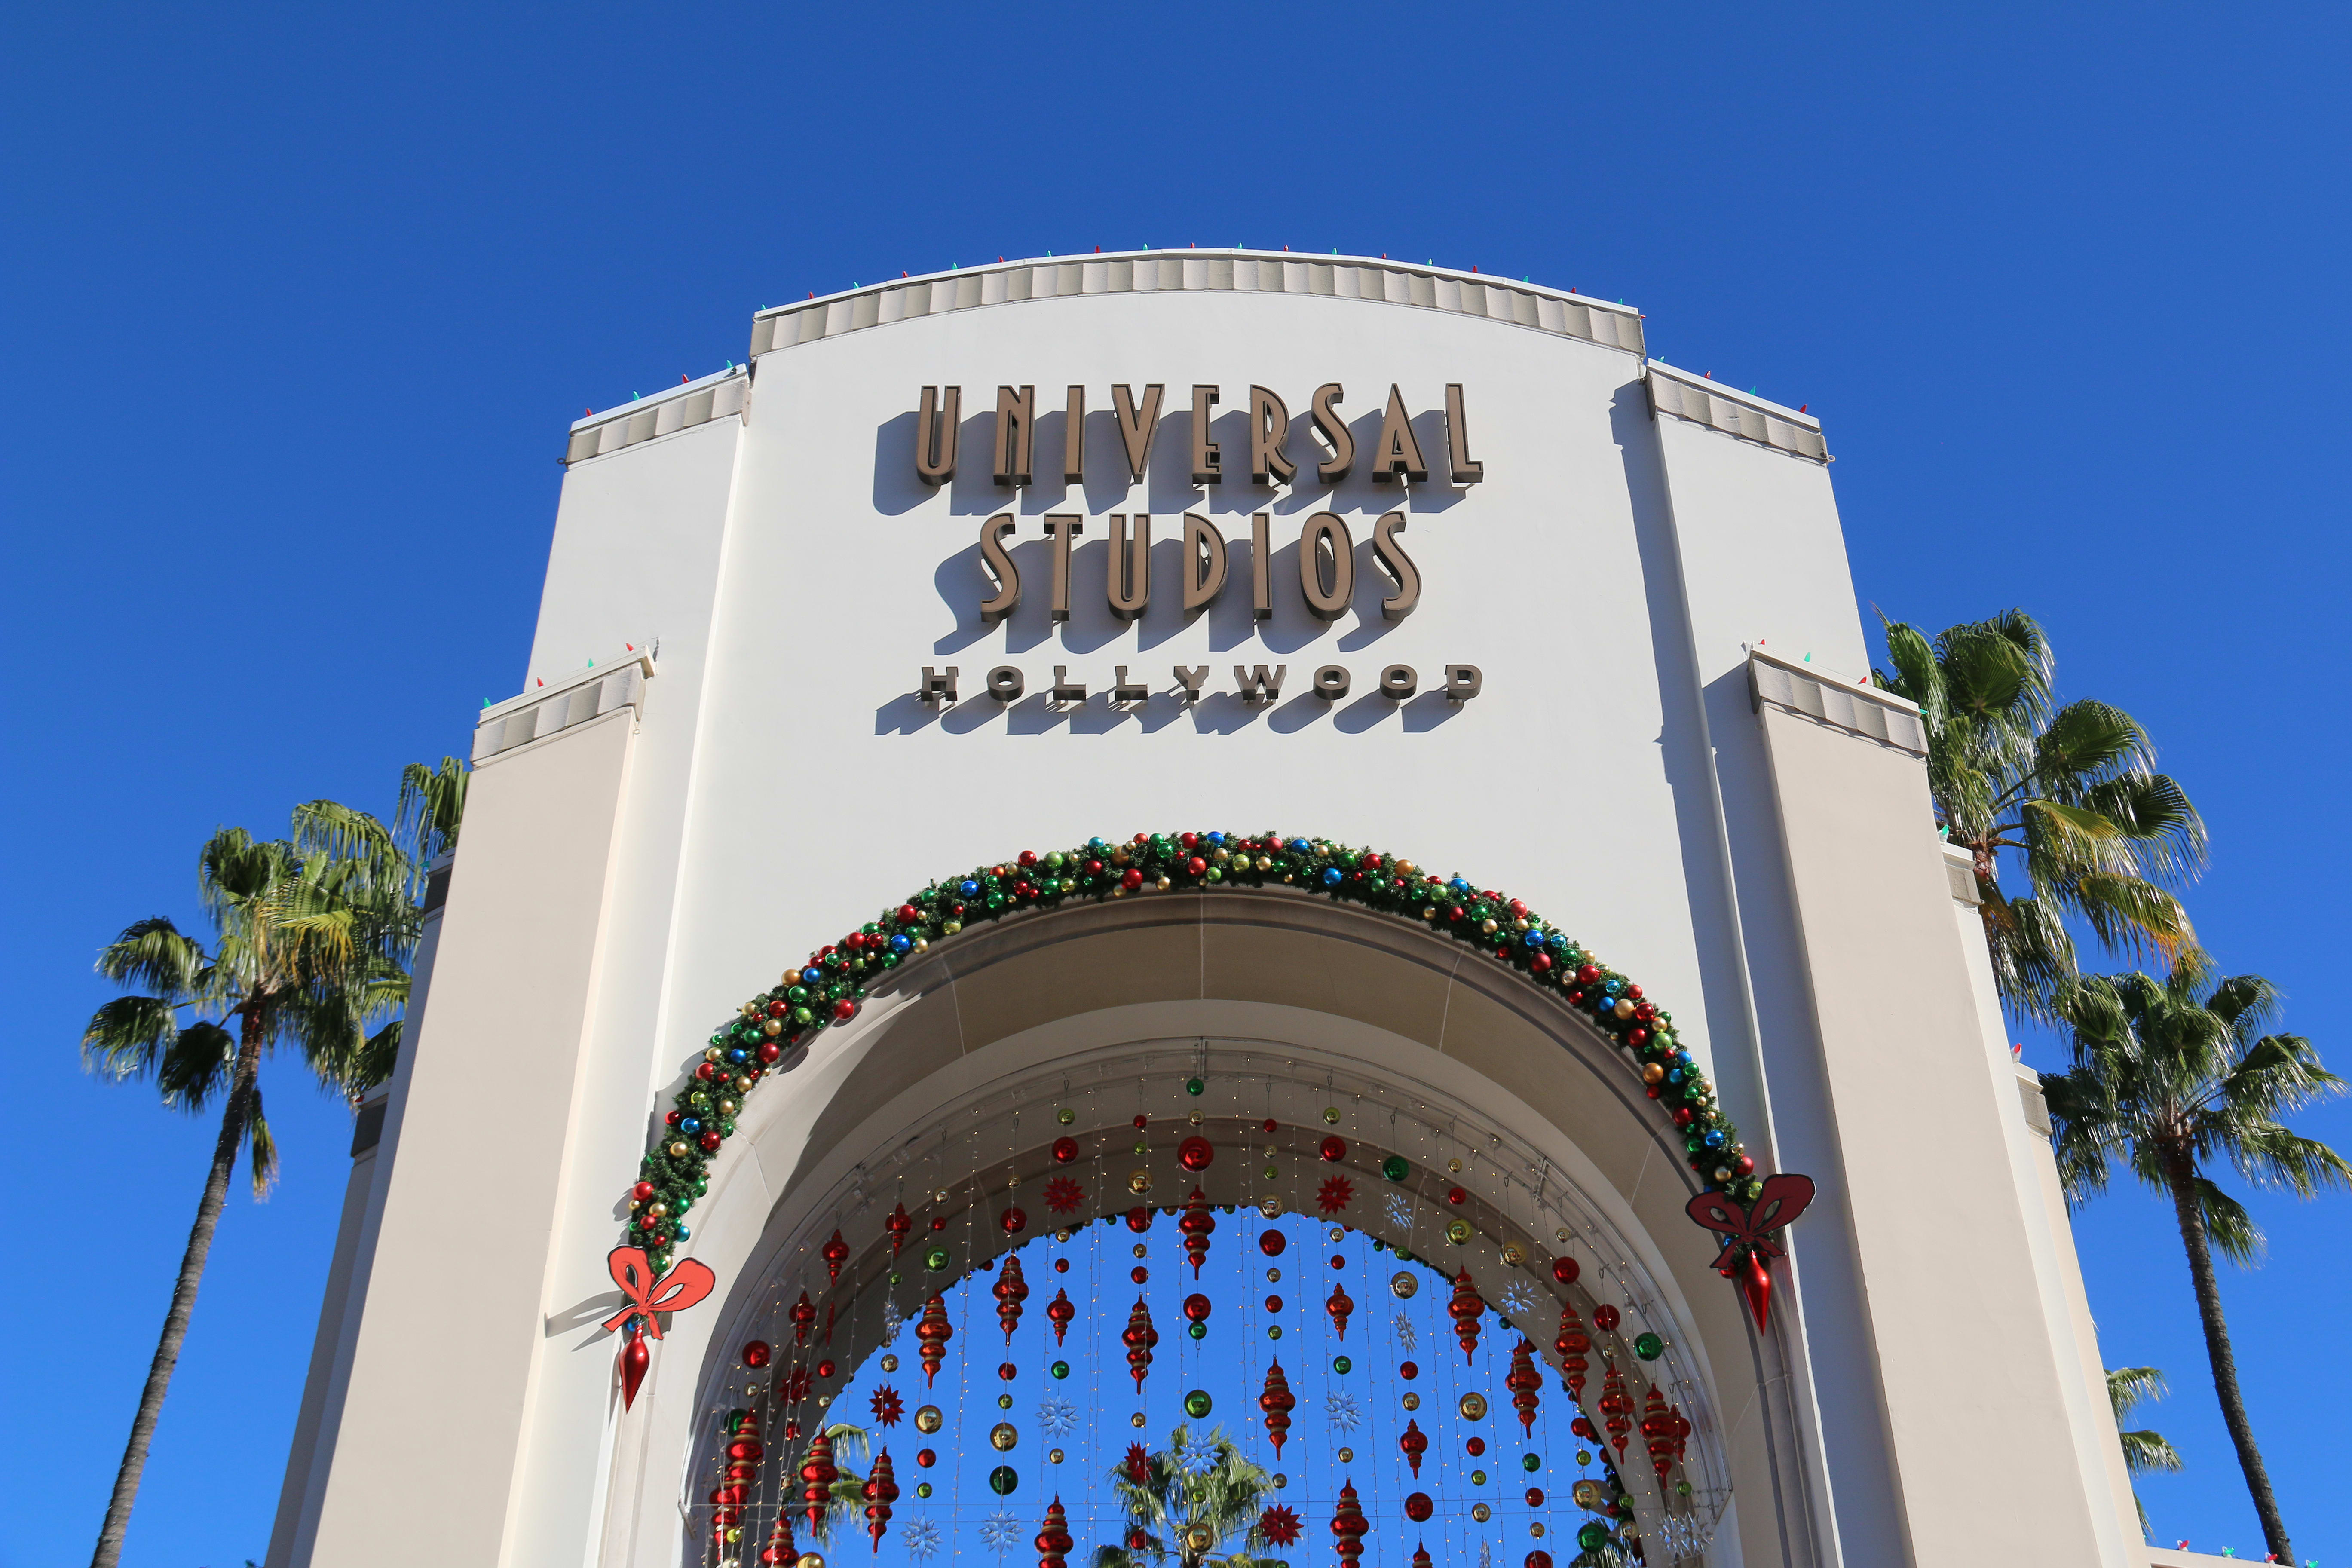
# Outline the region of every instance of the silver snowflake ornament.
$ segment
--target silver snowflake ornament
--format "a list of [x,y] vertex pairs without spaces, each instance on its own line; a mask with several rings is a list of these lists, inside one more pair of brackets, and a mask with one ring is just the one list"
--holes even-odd
[[882,1315],[881,1343],[887,1346],[894,1342],[904,1319],[895,1300],[886,1297]]
[[1189,1441],[1171,1457],[1173,1464],[1182,1474],[1197,1478],[1205,1476],[1216,1469],[1221,1461],[1219,1450],[1214,1444],[1197,1441]]
[[902,1527],[902,1541],[910,1557],[918,1561],[924,1561],[938,1553],[942,1543],[942,1532],[937,1522],[929,1519],[918,1519]]
[[1041,1430],[1050,1436],[1058,1438],[1069,1436],[1076,1430],[1078,1411],[1076,1403],[1066,1396],[1049,1393],[1039,1402],[1037,1422]]
[[1001,1508],[981,1521],[979,1532],[983,1545],[1001,1553],[1013,1544],[1023,1535],[1022,1527],[1010,1510]]
[[1385,1207],[1388,1219],[1392,1226],[1401,1229],[1410,1229],[1412,1218],[1412,1206],[1410,1199],[1402,1194],[1391,1193],[1385,1197]]
[[1410,1315],[1404,1310],[1398,1310],[1393,1321],[1394,1333],[1401,1350],[1409,1353],[1415,1348],[1417,1342],[1417,1331]]
[[1325,1393],[1324,1402],[1328,1423],[1333,1431],[1342,1435],[1349,1434],[1361,1425],[1364,1418],[1360,1403],[1352,1394],[1337,1390]]
[[1533,1292],[1524,1280],[1514,1279],[1507,1284],[1501,1294],[1501,1306],[1504,1315],[1508,1319],[1516,1320],[1529,1310],[1534,1304],[1535,1300]]

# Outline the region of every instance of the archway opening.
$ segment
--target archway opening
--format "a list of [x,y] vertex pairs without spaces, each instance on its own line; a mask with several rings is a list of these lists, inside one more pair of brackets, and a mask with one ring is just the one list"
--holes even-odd
[[[1121,1042],[973,1090],[865,1161],[769,1238],[709,1356],[681,1506],[693,1563],[969,1558],[1093,1564],[1099,1546],[1126,1550],[1139,1568],[1244,1558],[1289,1562],[1354,1542],[1376,1563],[1443,1560],[1497,1568],[1600,1560],[1640,1539],[1652,1563],[1695,1557],[1728,1505],[1728,1472],[1696,1339],[1610,1194],[1459,1098],[1363,1062],[1276,1042],[1198,1037]],[[1210,1467],[1251,1498],[1202,1535],[1199,1476]]]

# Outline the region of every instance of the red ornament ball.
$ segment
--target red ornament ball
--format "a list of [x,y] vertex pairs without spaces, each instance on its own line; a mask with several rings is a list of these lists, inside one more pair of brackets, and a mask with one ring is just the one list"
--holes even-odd
[[1450,1205],[1459,1205],[1465,1203],[1467,1197],[1466,1191],[1455,1185],[1448,1190],[1447,1200]]
[[741,1352],[741,1360],[746,1366],[754,1369],[765,1367],[772,1362],[772,1347],[765,1342],[756,1340],[744,1344]]
[[1205,1294],[1195,1293],[1187,1297],[1182,1305],[1183,1315],[1190,1321],[1195,1322],[1204,1321],[1210,1315],[1213,1307],[1209,1299]]
[[1147,1206],[1139,1206],[1129,1210],[1126,1216],[1126,1223],[1130,1231],[1139,1234],[1148,1231],[1152,1220],[1152,1210]]
[[1131,1269],[1130,1274],[1131,1281],[1138,1285],[1145,1284],[1149,1278],[1149,1271],[1147,1267],[1138,1265]]
[[1345,1265],[1344,1256],[1334,1254],[1329,1260],[1332,1268],[1336,1269],[1344,1268]]
[[703,1131],[698,1140],[699,1144],[706,1152],[714,1152],[719,1148],[721,1141],[720,1134],[714,1130]]
[[1472,1458],[1483,1456],[1486,1446],[1483,1437],[1472,1436],[1465,1442],[1465,1451]]
[[1326,1137],[1318,1147],[1320,1157],[1326,1162],[1336,1163],[1345,1158],[1348,1149],[1347,1142],[1337,1135]]
[[1052,1147],[1052,1156],[1056,1163],[1065,1164],[1072,1163],[1078,1157],[1079,1150],[1076,1141],[1066,1136],[1055,1140]]
[[756,1052],[763,1063],[772,1063],[779,1059],[782,1052],[782,1047],[772,1040],[762,1042]]
[[1531,1509],[1542,1507],[1545,1499],[1545,1494],[1540,1487],[1529,1487],[1526,1492],[1526,1504]]
[[1137,889],[1142,885],[1143,879],[1141,871],[1131,867],[1122,874],[1120,880],[1123,888],[1130,891]]
[[1592,1314],[1592,1320],[1596,1327],[1604,1332],[1613,1331],[1621,1321],[1620,1311],[1615,1306],[1604,1303],[1596,1307]]
[[935,1450],[926,1447],[918,1452],[916,1458],[919,1467],[926,1468],[932,1468],[937,1462],[937,1456]]
[[1139,1114],[1133,1120],[1133,1126],[1139,1131],[1148,1127],[1149,1123],[1148,1115]]
[[1280,1312],[1284,1307],[1284,1300],[1279,1294],[1269,1294],[1265,1299],[1265,1310],[1271,1314]]
[[1401,1377],[1408,1382],[1417,1379],[1420,1370],[1416,1363],[1411,1360],[1406,1360],[1401,1363],[1398,1370]]
[[1027,1222],[1024,1211],[1016,1205],[1008,1208],[1001,1217],[1000,1224],[1007,1235],[1016,1235],[1024,1229]]
[[1262,1253],[1270,1258],[1281,1256],[1286,1246],[1286,1238],[1283,1232],[1269,1230],[1262,1234],[1259,1242]]
[[1416,1491],[1410,1494],[1405,1500],[1404,1507],[1407,1517],[1415,1522],[1424,1522],[1431,1519],[1433,1513],[1433,1500],[1424,1492]]
[[835,1363],[830,1357],[818,1361],[815,1369],[816,1375],[821,1378],[830,1378],[835,1375],[836,1368]]
[[1205,1170],[1213,1161],[1214,1153],[1213,1145],[1204,1138],[1194,1136],[1184,1140],[1179,1146],[1179,1160],[1186,1171],[1196,1173]]
[[1549,1552],[1540,1549],[1528,1552],[1524,1563],[1524,1568],[1553,1568],[1552,1558]]
[[1055,1270],[1058,1273],[1067,1273],[1069,1268],[1069,1260],[1066,1257],[1055,1258],[1054,1265]]
[[1554,1259],[1550,1269],[1556,1281],[1565,1284],[1573,1283],[1578,1278],[1581,1268],[1574,1258],[1561,1257]]
[[835,1002],[833,1008],[833,1014],[835,1020],[845,1022],[855,1017],[857,1008],[856,1001],[845,997]]
[[1279,1129],[1279,1123],[1276,1119],[1268,1118],[1262,1122],[1263,1131],[1268,1134],[1276,1133]]
[[639,1202],[648,1201],[655,1195],[655,1188],[650,1182],[638,1182],[632,1189],[632,1196]]
[[1000,1380],[1009,1382],[1013,1381],[1017,1375],[1017,1368],[1014,1363],[1006,1362],[1001,1363],[997,1371]]

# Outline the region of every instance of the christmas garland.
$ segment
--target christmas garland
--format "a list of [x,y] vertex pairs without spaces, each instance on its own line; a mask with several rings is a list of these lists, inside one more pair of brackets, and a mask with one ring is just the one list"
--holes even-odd
[[1124,844],[1096,837],[1076,849],[1032,852],[931,885],[811,956],[804,966],[744,1005],[737,1019],[713,1034],[690,1079],[674,1095],[665,1134],[645,1156],[628,1203],[625,1245],[645,1249],[656,1274],[669,1269],[675,1247],[691,1236],[683,1217],[708,1190],[708,1165],[732,1133],[743,1101],[783,1055],[856,1016],[869,982],[973,924],[1039,908],[1168,891],[1286,886],[1378,910],[1472,944],[1576,1009],[1628,1055],[1649,1096],[1667,1112],[1683,1139],[1687,1163],[1710,1190],[1753,1202],[1762,1186],[1713,1089],[1677,1037],[1671,1013],[1515,898],[1423,872],[1412,861],[1317,838],[1213,831],[1138,836]]

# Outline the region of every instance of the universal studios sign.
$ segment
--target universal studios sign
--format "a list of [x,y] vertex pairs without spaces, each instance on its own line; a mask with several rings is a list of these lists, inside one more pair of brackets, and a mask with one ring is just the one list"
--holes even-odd
[[[1066,622],[1076,595],[1100,591],[1112,616],[1124,622],[1139,621],[1153,599],[1150,513],[1115,511],[1092,521],[1108,547],[1101,583],[1074,581],[1073,551],[1091,521],[1083,512],[1050,512],[1039,518],[1051,563],[1044,587],[1052,622]],[[1297,537],[1296,582],[1276,582],[1272,513],[1251,514],[1247,590],[1254,621],[1272,619],[1278,595],[1295,594],[1314,618],[1331,623],[1345,615],[1356,595],[1355,538],[1339,513],[1319,510],[1305,518]],[[1427,483],[1432,472],[1400,385],[1391,384],[1377,436],[1364,454],[1339,411],[1346,388],[1335,381],[1315,388],[1307,401],[1314,478],[1327,486],[1348,479],[1362,457],[1376,485]],[[1232,590],[1228,542],[1209,516],[1187,510],[1175,527],[1181,543],[1178,581],[1156,584],[1163,601],[1172,594],[1188,621]],[[1147,483],[1168,389],[1150,384],[1109,388],[1118,445],[1092,458],[1134,486]],[[1038,404],[1034,385],[999,385],[987,463],[993,485],[1011,490],[1031,485],[1035,470]],[[1296,482],[1301,463],[1291,453],[1293,416],[1279,393],[1255,384],[1248,390],[1246,484],[1269,489]],[[949,485],[959,473],[961,387],[921,386],[915,417],[914,471],[928,487]],[[1421,600],[1422,575],[1400,538],[1409,520],[1394,509],[1373,522],[1370,542],[1381,580],[1381,616],[1392,623],[1411,615]],[[1010,550],[1021,525],[1009,510],[981,524],[978,546],[992,590],[976,607],[982,626],[1002,623],[1022,605],[1025,583]],[[1220,487],[1233,471],[1210,424],[1223,390],[1216,384],[1193,384],[1191,393],[1190,484]],[[1444,459],[1448,483],[1465,488],[1484,479],[1484,465],[1472,457],[1462,384],[1444,386]],[[1087,478],[1087,387],[1070,385],[1064,408],[1061,479],[1075,487]],[[1277,701],[1289,668],[1234,665],[1234,694],[1254,706]],[[960,668],[924,666],[916,694],[935,709],[960,701]],[[1447,664],[1441,683],[1445,699],[1456,704],[1479,695],[1484,677],[1475,664]],[[1021,668],[1003,664],[987,672],[985,694],[1003,705],[1024,697],[1029,682]],[[1421,690],[1421,674],[1411,666],[1391,663],[1377,678],[1381,694],[1401,703]],[[1188,706],[1202,698],[1212,667],[1172,665],[1173,696]],[[1312,690],[1328,702],[1348,697],[1354,681],[1347,667],[1328,664],[1314,670]],[[1153,692],[1120,665],[1108,692],[1113,705],[1142,704]],[[1049,700],[1058,706],[1085,702],[1090,688],[1056,665]]]

